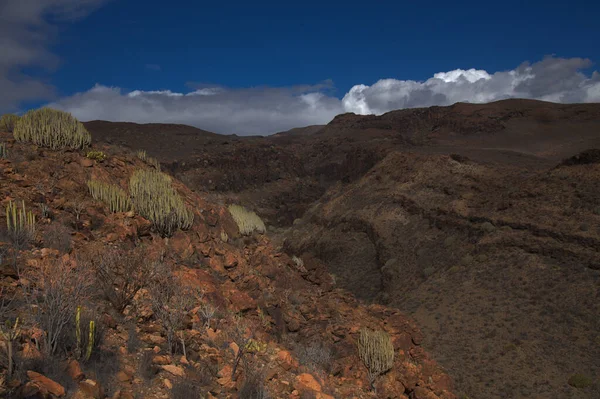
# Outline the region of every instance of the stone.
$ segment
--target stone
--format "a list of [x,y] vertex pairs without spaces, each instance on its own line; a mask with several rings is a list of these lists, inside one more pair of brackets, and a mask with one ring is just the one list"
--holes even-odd
[[321,386],[312,375],[307,373],[303,373],[296,377],[296,386],[299,390],[304,391],[308,390],[312,391],[321,392]]
[[180,377],[184,377],[185,373],[184,369],[178,366],[174,365],[162,365],[161,368],[166,371],[173,375]]
[[69,375],[74,381],[78,382],[84,379],[85,378],[85,374],[84,374],[78,361],[74,359],[71,360],[67,362],[67,371]]
[[277,353],[277,358],[278,362],[283,369],[287,371],[297,368],[299,366],[298,363],[293,357],[290,352],[285,350],[281,350],[281,351]]
[[164,386],[168,389],[170,390],[174,387],[173,386],[170,380],[166,378],[163,381]]
[[100,384],[95,381],[90,379],[86,379],[79,383],[79,388],[78,392],[79,392],[84,396],[80,396],[81,398],[92,399],[102,399],[105,397],[104,392]]
[[62,397],[65,396],[65,390],[63,386],[56,382],[36,372],[32,371],[27,371],[27,375],[31,382],[37,386],[41,390],[52,394],[58,397]]

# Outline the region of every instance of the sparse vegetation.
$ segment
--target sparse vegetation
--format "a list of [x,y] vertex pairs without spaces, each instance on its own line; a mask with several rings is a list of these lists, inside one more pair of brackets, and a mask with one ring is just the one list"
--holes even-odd
[[581,374],[574,374],[569,378],[568,383],[569,385],[579,389],[583,389],[588,387],[593,384],[593,380],[589,377],[585,375]]
[[171,397],[174,399],[204,399],[204,396],[201,392],[201,386],[197,383],[188,380],[184,380],[175,382],[171,391]]
[[43,235],[43,242],[46,247],[55,249],[63,253],[68,253],[71,251],[72,245],[71,231],[65,226],[61,224],[55,222],[50,224]]
[[86,300],[90,286],[91,277],[81,263],[74,263],[67,259],[62,258],[57,260],[47,260],[41,263],[40,266],[30,271],[29,279],[30,285],[24,288],[28,291],[27,297],[35,311],[33,315],[40,327],[44,331],[43,340],[43,349],[47,355],[52,355],[56,353],[60,342],[65,333],[65,329],[71,324],[76,314],[77,307]]
[[0,143],[0,159],[7,159],[8,157],[8,151],[6,147],[6,143]]
[[144,150],[138,150],[137,152],[136,150],[136,155],[139,159],[143,161],[149,165],[154,167],[157,171],[161,170],[160,162],[155,158],[148,156],[146,151]]
[[163,236],[170,236],[178,229],[186,230],[192,226],[194,218],[194,214],[185,204],[184,200],[173,188],[171,184],[171,178],[167,175],[156,170],[143,170],[141,169],[134,172],[130,180],[130,190],[134,208],[139,214],[152,222],[157,232]]
[[311,370],[317,371],[324,371],[329,372],[333,358],[331,348],[321,341],[313,341],[306,345],[298,345],[295,349],[299,362]]
[[34,215],[31,211],[27,211],[23,200],[21,209],[19,209],[16,204],[11,201],[7,205],[6,209],[7,229],[7,237],[12,246],[13,258],[13,267],[17,274],[19,273],[17,258],[20,251],[26,248],[33,239],[35,235],[36,220]]
[[16,122],[21,118],[17,115],[13,114],[4,114],[0,119],[0,131],[4,131],[7,132],[12,133],[14,129]]
[[103,248],[89,254],[87,259],[96,278],[96,282],[105,297],[119,313],[123,312],[132,302],[137,293],[142,289],[148,287],[152,282],[160,270],[158,263],[148,258],[147,252],[145,247],[139,247],[131,251],[120,251],[112,249]]
[[132,204],[130,198],[125,191],[116,185],[96,180],[88,180],[87,185],[90,193],[94,199],[104,202],[109,208],[111,212],[126,212],[132,210]]
[[102,161],[106,159],[106,155],[104,152],[100,151],[90,151],[86,153],[86,158],[98,161]]
[[16,122],[13,133],[15,140],[22,142],[30,142],[39,146],[54,149],[62,149],[66,148],[77,149],[85,148],[91,144],[91,136],[80,122],[69,113],[49,108],[42,108],[37,110],[33,110],[28,112]]
[[199,290],[195,290],[188,286],[182,284],[182,280],[172,274],[169,270],[157,273],[157,277],[150,288],[153,312],[156,319],[161,325],[165,331],[169,353],[173,354],[175,346],[175,338],[178,338],[181,344],[183,355],[186,356],[185,336],[183,330],[190,312],[197,304],[201,299],[202,295]]
[[391,338],[385,331],[374,331],[364,328],[360,330],[358,342],[358,355],[365,365],[368,371],[369,381],[373,389],[375,380],[379,376],[392,368],[394,361],[394,350]]
[[259,216],[243,207],[238,205],[230,205],[228,208],[234,220],[238,226],[239,230],[242,235],[251,235],[255,231],[263,234],[266,230],[265,225]]

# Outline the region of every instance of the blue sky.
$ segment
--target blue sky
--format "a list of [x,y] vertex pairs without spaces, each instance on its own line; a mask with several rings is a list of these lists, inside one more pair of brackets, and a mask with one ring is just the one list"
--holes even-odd
[[[73,112],[78,118],[187,123],[225,133],[270,133],[303,124],[325,123],[339,112],[380,113],[398,108],[447,104],[457,101],[479,102],[515,96],[567,102],[600,101],[600,77],[593,75],[600,57],[599,3],[590,1],[505,1],[492,6],[482,2],[376,2],[367,3],[328,1],[276,2],[230,2],[126,0],[47,0],[24,6],[22,0],[0,0],[0,19],[11,17],[12,28],[0,28],[9,40],[5,46],[8,61],[0,62],[0,89],[6,87],[7,98],[0,100],[0,109],[18,111],[48,103]],[[219,87],[208,95],[181,96],[205,87]],[[28,51],[29,57],[19,57],[19,43]],[[31,38],[34,31],[45,32],[45,39]],[[518,69],[527,60],[531,70]],[[458,71],[433,79],[436,73]]]

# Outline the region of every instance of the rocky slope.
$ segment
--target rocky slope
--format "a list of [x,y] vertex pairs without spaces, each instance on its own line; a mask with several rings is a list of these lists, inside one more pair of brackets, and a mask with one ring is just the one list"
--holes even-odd
[[[323,263],[338,283],[363,301],[385,304],[410,314],[425,332],[424,345],[456,380],[458,393],[472,399],[503,398],[595,398],[599,396],[600,356],[598,289],[600,199],[597,152],[578,153],[600,147],[600,104],[557,104],[527,100],[507,100],[488,104],[466,104],[395,111],[379,116],[340,115],[327,125],[298,129],[263,138],[231,137],[197,146],[186,142],[195,152],[193,157],[161,158],[162,164],[191,188],[218,203],[239,202],[255,210],[265,219],[275,241],[284,245],[284,252]],[[584,389],[572,381],[578,374],[593,382]],[[148,152],[158,151],[146,140]]]
[[[94,148],[105,152],[107,159],[94,161],[75,151],[52,151],[14,142],[8,133],[0,133],[0,141],[7,143],[8,159],[0,159],[0,200],[4,208],[10,200],[23,201],[38,218],[36,236],[31,246],[18,254],[19,274],[15,273],[8,257],[2,257],[2,298],[16,297],[19,304],[12,316],[20,315],[21,331],[15,343],[16,375],[8,376],[2,368],[2,394],[9,397],[146,398],[178,397],[182,382],[193,382],[194,395],[219,398],[256,397],[247,394],[253,371],[261,377],[254,385],[264,385],[273,398],[454,398],[452,382],[421,347],[423,336],[415,324],[395,309],[379,305],[363,305],[350,292],[336,286],[324,263],[307,255],[302,267],[273,244],[268,235],[240,236],[236,225],[226,208],[208,196],[194,192],[176,180],[175,187],[195,213],[193,228],[167,239],[154,235],[148,221],[132,213],[111,213],[104,204],[93,200],[87,192],[86,181],[91,178],[112,182],[125,189],[134,169],[148,167],[124,148],[104,145]],[[101,295],[92,295],[85,307],[93,309],[104,334],[101,346],[89,360],[77,362],[58,356],[56,361],[45,360],[36,347],[40,334],[31,317],[34,310],[21,289],[40,282],[26,278],[47,265],[58,262],[80,269],[85,263],[85,254],[93,248],[129,250],[148,247],[147,258],[158,258],[187,285],[203,292],[203,301],[219,308],[212,324],[203,327],[193,311],[183,332],[187,349],[185,358],[179,351],[171,356],[165,348],[165,337],[153,314],[148,290],[142,289],[132,305],[119,315]],[[386,330],[392,337],[396,355],[393,369],[377,380],[375,393],[368,388],[367,372],[357,356],[356,341],[360,327]],[[259,348],[248,353],[233,382],[231,376],[235,355],[239,353],[234,314],[241,315],[245,325],[239,336],[251,335]],[[306,355],[315,344],[320,349],[317,355]],[[1,248],[8,250],[9,243],[3,240]],[[66,231],[57,241],[57,230]]]

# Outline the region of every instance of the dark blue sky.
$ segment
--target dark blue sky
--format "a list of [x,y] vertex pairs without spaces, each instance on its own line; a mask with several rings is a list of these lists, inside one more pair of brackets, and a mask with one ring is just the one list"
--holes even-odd
[[[483,69],[492,72],[513,69],[524,61],[538,62],[544,55],[555,54],[559,57],[580,57],[600,61],[600,1],[508,1],[498,2],[396,1],[346,2],[330,1],[273,2],[231,1],[194,1],[112,0],[82,20],[62,26],[54,50],[63,62],[50,78],[61,96],[87,90],[96,83],[125,89],[187,91],[186,82],[210,83],[229,87],[280,86],[317,83],[332,78],[337,90],[334,94],[341,98],[354,84],[371,84],[382,78],[425,80],[437,72],[472,68]],[[159,70],[147,65],[158,65]]]

